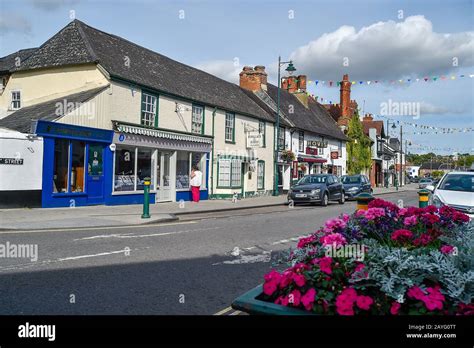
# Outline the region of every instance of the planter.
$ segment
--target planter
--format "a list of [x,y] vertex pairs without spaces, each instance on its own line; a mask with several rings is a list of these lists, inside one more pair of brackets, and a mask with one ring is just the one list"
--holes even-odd
[[262,300],[263,291],[263,287],[264,286],[260,285],[247,292],[235,299],[231,305],[233,309],[255,315],[315,315],[314,313],[302,310],[295,308],[287,307]]

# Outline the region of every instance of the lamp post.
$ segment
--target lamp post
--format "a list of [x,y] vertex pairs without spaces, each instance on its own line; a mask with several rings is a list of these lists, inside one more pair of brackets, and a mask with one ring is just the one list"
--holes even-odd
[[280,55],[278,58],[278,73],[277,96],[277,109],[276,128],[275,137],[276,135],[274,158],[274,190],[273,195],[276,196],[278,195],[278,181],[279,177],[278,168],[278,155],[279,147],[280,125],[280,117],[279,113],[280,111],[280,86],[281,82],[280,71],[281,67],[288,63],[288,67],[285,70],[291,75],[297,69],[293,65],[292,61],[282,62]]
[[[389,126],[391,123],[391,127],[392,129],[396,129],[396,127],[395,122],[391,122],[389,121],[391,120],[387,119],[387,146],[390,146],[389,139],[390,139],[389,130]],[[389,172],[388,160],[387,161],[387,176]],[[395,168],[395,176],[396,174],[396,166]],[[387,182],[387,189],[388,187],[388,180]],[[398,190],[398,185],[397,188]]]

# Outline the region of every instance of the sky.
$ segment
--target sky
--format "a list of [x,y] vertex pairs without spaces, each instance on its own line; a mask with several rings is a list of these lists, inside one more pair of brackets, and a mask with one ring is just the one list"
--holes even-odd
[[[474,127],[474,60],[473,1],[465,0],[364,0],[290,1],[286,0],[218,1],[96,0],[0,0],[0,56],[4,56],[20,49],[39,46],[75,18],[95,28],[120,36],[178,61],[201,69],[234,83],[238,83],[238,75],[243,66],[265,65],[270,82],[276,84],[278,55],[285,61],[292,60],[297,70],[295,74],[306,75],[309,82],[308,91],[326,103],[339,101],[339,88],[334,85],[347,73],[351,81],[357,81],[352,90],[351,99],[357,100],[361,114],[372,113],[376,119],[393,120],[397,129],[390,128],[392,135],[399,134],[402,125],[405,140],[412,142],[407,151],[418,153],[434,152],[442,154],[474,152],[474,132],[436,133],[436,129],[422,130],[420,125],[461,129]],[[415,134],[421,130],[430,134]],[[408,105],[410,109],[398,110]],[[333,87],[329,87],[329,81],[333,81]]]

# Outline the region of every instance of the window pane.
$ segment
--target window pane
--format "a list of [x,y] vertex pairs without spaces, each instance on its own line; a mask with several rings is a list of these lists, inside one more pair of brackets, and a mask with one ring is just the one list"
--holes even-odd
[[56,139],[54,148],[54,157],[53,180],[53,193],[63,192],[67,192],[68,180],[69,156],[69,141],[64,139]]
[[101,145],[89,145],[88,162],[88,174],[91,175],[102,175],[103,171],[103,149]]
[[241,160],[237,159],[233,160],[232,159],[231,178],[231,186],[234,187],[240,187],[241,185]]
[[227,141],[231,141],[235,140],[233,139],[234,119],[234,114],[228,113],[226,113],[225,126],[225,140]]
[[192,153],[191,164],[192,165],[196,165],[198,168],[202,173],[202,182],[201,186],[203,189],[206,185],[206,158],[204,153]]
[[85,177],[84,175],[85,153],[85,143],[80,141],[71,140],[72,152],[71,177],[70,192],[84,192],[84,181]]
[[142,109],[141,122],[143,125],[150,126],[154,126],[155,124],[156,106],[157,102],[157,98],[154,96],[144,93],[142,99]]
[[176,189],[189,189],[189,179],[190,169],[189,156],[189,152],[179,151],[177,153],[176,177]]
[[134,174],[135,162],[135,148],[129,148],[117,147],[115,154],[115,174],[114,191],[134,191],[135,173]]
[[[140,149],[139,147],[137,158],[137,190],[143,190],[144,188],[143,182],[146,177],[151,178],[151,159],[152,153],[151,149]],[[150,189],[153,189],[153,182],[150,187]]]
[[263,189],[264,187],[264,162],[258,162],[257,173],[257,189]]
[[170,185],[170,155],[169,153],[165,153],[163,156],[163,187],[169,187]]
[[199,106],[193,106],[192,113],[192,133],[196,133],[201,134],[203,130],[202,125],[203,127],[203,108]]
[[218,186],[227,187],[231,186],[230,185],[230,162],[232,161],[228,160],[220,159],[218,163],[219,165],[219,169]]

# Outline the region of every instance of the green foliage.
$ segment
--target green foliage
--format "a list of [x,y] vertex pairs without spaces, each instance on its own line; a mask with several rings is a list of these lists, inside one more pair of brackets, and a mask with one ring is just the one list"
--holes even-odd
[[360,173],[370,169],[371,165],[371,139],[365,135],[363,131],[363,127],[357,112],[349,122],[347,135],[349,139],[347,143],[347,172],[351,175]]
[[434,171],[432,171],[431,174],[432,177],[437,178],[441,177],[444,173],[444,171],[440,171],[436,170]]

